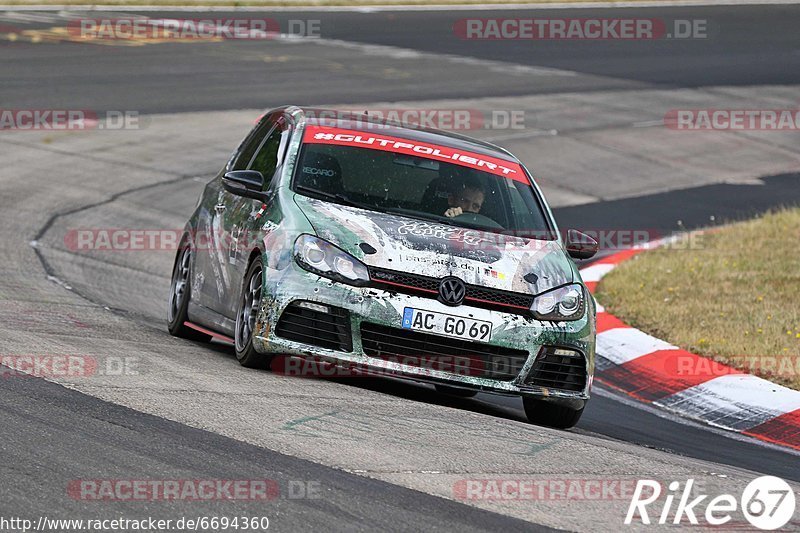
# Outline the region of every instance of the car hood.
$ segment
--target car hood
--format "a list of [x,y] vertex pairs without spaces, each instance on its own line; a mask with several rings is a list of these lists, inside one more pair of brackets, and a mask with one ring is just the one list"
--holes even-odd
[[[398,215],[365,210],[296,195],[294,200],[310,221],[318,236],[332,243],[361,260],[368,266],[434,277],[457,276],[467,283],[516,292],[538,294],[575,280],[572,263],[558,242],[528,239],[457,227]],[[364,247],[369,251],[371,246],[375,253],[365,253]]]

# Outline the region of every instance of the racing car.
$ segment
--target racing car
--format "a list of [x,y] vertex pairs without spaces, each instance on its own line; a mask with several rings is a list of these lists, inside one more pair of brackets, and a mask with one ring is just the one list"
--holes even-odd
[[525,166],[504,148],[457,134],[352,113],[288,106],[267,111],[204,190],[185,228],[173,266],[168,309],[168,329],[173,336],[205,341],[221,336],[234,344],[237,361],[248,368],[276,368],[275,361],[312,359],[358,372],[406,378],[431,383],[443,394],[469,397],[481,392],[521,396],[527,419],[536,424],[568,429],[577,423],[590,396],[595,356],[595,303],[581,279],[575,260],[588,259],[597,252],[597,241],[574,229],[562,234],[535,180]]

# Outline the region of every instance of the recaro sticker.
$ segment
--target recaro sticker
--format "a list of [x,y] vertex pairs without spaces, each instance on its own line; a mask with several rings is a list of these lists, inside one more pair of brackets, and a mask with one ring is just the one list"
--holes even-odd
[[505,177],[528,184],[529,182],[524,172],[519,164],[493,157],[462,150],[390,136],[381,135],[344,129],[311,125],[306,125],[303,142],[313,144],[327,144],[359,147],[427,158],[433,160],[451,163]]

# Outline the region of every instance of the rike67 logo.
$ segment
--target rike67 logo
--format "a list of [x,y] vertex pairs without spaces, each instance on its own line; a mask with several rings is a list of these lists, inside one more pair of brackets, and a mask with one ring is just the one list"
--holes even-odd
[[706,525],[717,526],[732,525],[733,515],[740,511],[749,524],[761,530],[774,530],[784,527],[791,521],[795,511],[796,501],[792,487],[781,478],[770,476],[762,476],[749,483],[739,499],[729,494],[724,494],[713,497],[700,491],[699,495],[694,490],[694,479],[687,480],[683,487],[677,480],[669,483],[668,490],[664,495],[662,508],[659,504],[662,494],[662,485],[656,480],[638,480],[624,523],[631,526],[635,519],[646,525],[656,522],[661,525],[671,523],[676,525],[688,523],[692,525],[700,525],[703,517]]

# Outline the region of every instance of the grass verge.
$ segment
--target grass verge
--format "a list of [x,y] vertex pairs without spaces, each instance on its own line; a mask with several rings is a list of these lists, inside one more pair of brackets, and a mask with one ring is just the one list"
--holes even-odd
[[632,326],[689,351],[705,356],[800,391],[800,208],[777,211],[747,222],[738,223],[694,237],[694,246],[676,246],[645,252],[622,264],[603,279],[598,288],[597,299],[608,311]]

